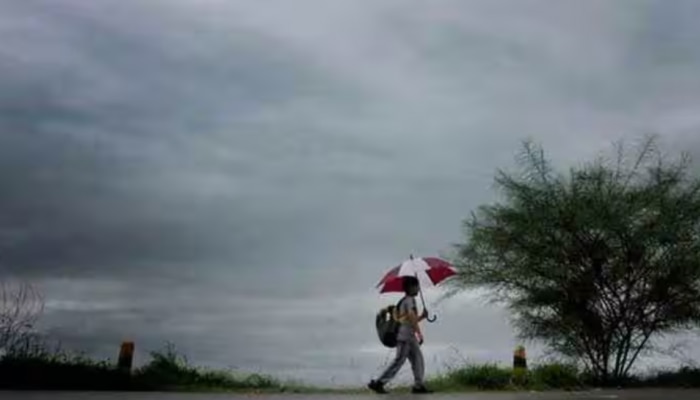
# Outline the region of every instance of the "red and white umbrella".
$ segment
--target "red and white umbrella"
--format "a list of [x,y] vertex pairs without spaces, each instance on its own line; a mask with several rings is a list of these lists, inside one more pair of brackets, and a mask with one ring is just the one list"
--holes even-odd
[[[457,270],[448,262],[439,258],[433,257],[415,258],[411,255],[409,259],[404,261],[399,265],[388,271],[376,287],[380,289],[380,293],[395,292],[403,292],[403,276],[414,276],[424,282],[428,282],[435,286],[447,279],[457,274]],[[424,309],[425,303],[421,289],[420,294]],[[429,319],[427,320],[432,322],[436,319]]]
[[456,275],[457,271],[451,264],[444,260],[435,257],[415,258],[412,255],[409,259],[388,271],[376,287],[380,289],[380,293],[395,292],[403,292],[402,279],[405,276],[415,276],[425,282],[430,282],[433,286],[437,285],[449,277]]

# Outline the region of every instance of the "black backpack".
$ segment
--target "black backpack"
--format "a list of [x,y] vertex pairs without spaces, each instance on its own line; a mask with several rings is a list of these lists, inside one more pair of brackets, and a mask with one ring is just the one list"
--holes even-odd
[[390,305],[380,310],[376,316],[375,323],[378,336],[383,345],[390,348],[396,348],[398,331],[401,323],[394,318],[394,311],[398,309],[405,298],[404,296],[396,305]]

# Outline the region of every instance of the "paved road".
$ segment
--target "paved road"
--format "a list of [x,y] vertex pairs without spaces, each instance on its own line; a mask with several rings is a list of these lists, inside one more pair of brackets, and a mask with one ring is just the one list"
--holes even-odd
[[46,399],[57,400],[225,400],[243,400],[252,398],[266,400],[300,400],[304,399],[319,400],[371,400],[381,398],[389,400],[416,399],[447,400],[668,400],[695,400],[700,399],[700,390],[631,390],[625,391],[558,392],[536,393],[475,393],[419,395],[401,394],[390,394],[386,396],[371,395],[296,395],[276,394],[272,395],[208,394],[162,393],[127,393],[121,392],[101,393],[79,392],[6,392],[0,391],[0,400],[42,400]]

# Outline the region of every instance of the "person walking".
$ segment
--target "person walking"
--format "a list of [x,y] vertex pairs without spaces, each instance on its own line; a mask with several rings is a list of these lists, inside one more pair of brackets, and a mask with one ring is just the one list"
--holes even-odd
[[424,379],[425,369],[423,355],[421,349],[424,339],[419,323],[428,317],[426,309],[418,316],[415,298],[420,290],[420,284],[417,278],[413,276],[404,276],[402,284],[405,295],[398,303],[395,317],[400,324],[397,335],[396,354],[392,362],[377,379],[371,380],[367,385],[369,389],[381,394],[388,393],[385,388],[386,384],[393,379],[408,359],[412,368],[414,383],[411,393],[433,393],[425,385]]

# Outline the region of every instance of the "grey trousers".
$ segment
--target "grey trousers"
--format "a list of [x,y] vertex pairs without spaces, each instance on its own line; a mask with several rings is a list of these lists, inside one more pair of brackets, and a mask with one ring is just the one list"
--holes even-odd
[[411,365],[414,378],[414,382],[415,386],[422,386],[424,383],[424,359],[417,339],[413,338],[406,341],[399,341],[396,348],[396,357],[377,380],[383,384],[385,384],[395,377],[408,358]]

